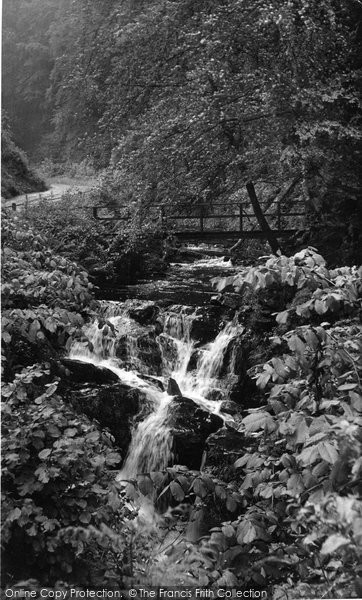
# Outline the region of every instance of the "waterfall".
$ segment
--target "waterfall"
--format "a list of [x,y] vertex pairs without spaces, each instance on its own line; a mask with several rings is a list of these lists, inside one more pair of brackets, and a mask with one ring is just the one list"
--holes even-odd
[[[120,381],[143,392],[152,408],[152,412],[134,428],[132,439],[121,475],[124,478],[131,478],[142,472],[148,472],[152,470],[163,469],[169,464],[172,457],[172,438],[170,430],[165,424],[169,404],[171,400],[170,396],[151,383],[141,378],[137,373],[125,369],[118,366],[116,361],[113,357],[104,359],[76,343],[70,354],[70,358],[94,364],[100,367],[105,367],[113,372],[119,377]],[[98,324],[94,322],[89,329],[93,333]],[[95,331],[92,340],[98,335]]]
[[[189,372],[185,366],[187,359],[190,359],[195,346],[193,342],[188,340],[181,341],[180,357],[180,361],[172,375],[178,383],[183,394],[205,405],[205,400],[211,392],[218,391],[222,392],[218,377],[222,369],[225,354],[232,339],[236,337],[240,330],[239,326],[233,322],[229,322],[217,336],[214,341],[199,349],[199,354],[195,370]],[[211,406],[208,402],[206,406]]]
[[165,374],[171,376],[178,381],[184,381],[187,375],[187,371],[194,349],[195,343],[191,336],[191,329],[193,321],[195,318],[195,311],[190,313],[185,311],[185,307],[179,306],[174,306],[174,311],[166,315],[163,335],[173,343],[177,354],[173,357],[162,351],[163,367]]
[[140,473],[164,470],[169,464],[172,454],[172,436],[170,430],[165,425],[168,409],[171,399],[166,393],[154,395],[154,411],[139,424],[134,431],[128,453],[121,475],[122,479],[129,479]]
[[[172,433],[166,424],[172,398],[143,376],[149,368],[142,369],[142,359],[137,341],[137,332],[141,329],[129,316],[126,309],[113,302],[107,309],[106,322],[96,320],[85,328],[85,334],[90,343],[74,342],[69,357],[110,369],[119,377],[120,381],[143,392],[151,408],[151,413],[142,421],[135,424],[129,449],[120,477],[128,480],[140,473],[166,469],[172,459]],[[183,396],[188,397],[210,413],[219,413],[223,393],[223,389],[219,377],[223,367],[224,358],[231,341],[240,331],[240,326],[233,322],[227,323],[217,336],[214,341],[197,348],[197,342],[191,338],[192,324],[196,313],[188,307],[174,306],[164,316],[163,331],[156,337],[162,357],[162,378],[166,387],[170,375],[177,381]],[[120,360],[116,354],[117,342],[121,337],[124,354]],[[199,355],[193,369],[190,362],[196,351]],[[219,396],[217,402],[211,398],[215,393]],[[173,347],[169,350],[167,344]]]

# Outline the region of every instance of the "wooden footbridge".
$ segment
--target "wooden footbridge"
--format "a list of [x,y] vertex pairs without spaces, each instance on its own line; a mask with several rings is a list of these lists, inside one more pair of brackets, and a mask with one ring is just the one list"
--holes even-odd
[[[293,200],[293,202],[258,202],[253,184],[249,182],[247,186],[250,201],[234,203],[208,203],[164,205],[152,204],[140,209],[140,217],[147,215],[147,220],[159,221],[163,230],[177,237],[180,241],[193,242],[208,242],[213,243],[243,239],[260,239],[265,238],[276,247],[277,239],[290,236],[294,234],[305,226],[305,200]],[[100,205],[92,207],[94,219],[103,220],[130,220],[135,210],[127,206],[119,206],[115,209]]]
[[[139,206],[135,204],[112,206],[108,204],[88,206],[84,206],[82,210],[91,210],[94,219],[102,221],[129,221],[133,219],[145,220],[161,224],[162,230],[176,236],[180,241],[191,242],[207,242],[212,243],[232,241],[246,239],[267,239],[272,247],[277,248],[278,244],[277,240],[294,234],[305,227],[305,200],[296,200],[285,202],[286,192],[282,195],[280,201],[269,201],[261,202],[257,199],[254,186],[250,181],[246,186],[249,197],[249,201],[226,203],[228,202],[204,203],[152,204],[145,206]],[[22,206],[11,204],[12,211],[18,210]],[[50,197],[49,202],[59,199]],[[26,212],[27,204],[21,208]]]
[[[173,207],[161,205],[149,205],[147,209],[149,219],[154,221],[158,220],[161,224],[163,229],[185,241],[207,241],[216,239],[220,240],[242,238],[248,239],[265,237],[265,232],[260,227],[250,203],[235,203],[227,204],[216,203],[214,204],[198,204],[194,205],[182,204]],[[287,210],[279,205],[274,213],[263,213],[272,232],[278,237],[283,237],[291,235],[302,225],[301,220],[305,217],[304,202],[297,206],[293,205],[293,210]],[[127,221],[131,219],[129,207],[120,206],[113,210],[106,206],[99,205],[93,207],[93,217],[98,220],[122,220]],[[263,202],[260,207],[263,211]]]

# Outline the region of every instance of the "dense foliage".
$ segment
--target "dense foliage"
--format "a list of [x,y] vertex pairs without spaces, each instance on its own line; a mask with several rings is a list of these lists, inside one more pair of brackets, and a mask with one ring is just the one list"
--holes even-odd
[[103,299],[107,293],[105,289],[120,287],[128,283],[132,283],[143,277],[162,275],[166,268],[164,236],[157,216],[155,221],[143,222],[136,211],[129,221],[119,221],[95,220],[92,215],[91,205],[102,203],[101,191],[97,190],[83,197],[74,195],[64,196],[61,201],[51,204],[46,201],[27,211],[27,221],[34,227],[43,232],[51,249],[63,257],[77,262],[87,270],[95,284],[101,287]]
[[[4,493],[2,514],[3,518],[4,569],[9,582],[9,575],[16,579],[33,577],[35,571],[39,579],[45,582],[53,582],[61,577],[96,582],[95,576],[102,574],[94,573],[89,562],[91,556],[95,557],[97,548],[106,550],[112,547],[122,553],[122,539],[117,533],[117,510],[120,505],[119,490],[110,469],[119,462],[120,456],[113,449],[112,441],[99,431],[97,427],[64,403],[57,393],[57,382],[49,383],[49,370],[35,366],[22,370],[12,383],[5,387],[3,394],[5,401],[2,420],[3,434],[3,461],[2,488]],[[103,564],[103,575],[107,566]]]
[[[250,179],[265,183],[267,195],[293,180],[298,182],[292,194],[306,200],[316,240],[322,233],[328,259],[337,238],[348,261],[355,261],[361,230],[360,132],[360,51],[361,7],[359,2],[323,0],[316,5],[305,0],[197,2],[117,2],[53,0],[9,1],[5,3],[5,72],[4,105],[18,125],[16,140],[58,160],[92,160],[96,168],[110,167],[110,176],[123,203],[135,201],[166,203],[225,200],[241,194],[243,180]],[[37,118],[44,123],[32,122],[33,133],[25,121],[36,103]],[[39,141],[39,132],[48,133]]]
[[[127,563],[128,519],[133,516],[129,510],[120,511],[120,490],[112,470],[119,464],[120,456],[114,447],[113,438],[96,424],[74,410],[62,397],[59,375],[65,372],[59,366],[59,359],[74,338],[82,338],[81,327],[95,306],[92,286],[86,273],[78,264],[52,252],[43,233],[39,234],[25,219],[2,215],[3,270],[2,301],[2,360],[5,382],[2,392],[2,506],[3,580],[9,583],[36,575],[44,583],[53,584],[58,580],[99,584],[107,577],[112,578],[123,563]],[[98,567],[94,569],[95,559]]]
[[19,217],[10,217],[4,214],[2,220],[3,263],[2,268],[2,335],[4,358],[5,376],[10,377],[20,366],[32,364],[38,357],[44,360],[51,357],[65,345],[68,337],[76,331],[83,323],[84,311],[92,301],[92,285],[88,280],[88,274],[75,263],[53,253],[42,236],[30,227],[27,221]]

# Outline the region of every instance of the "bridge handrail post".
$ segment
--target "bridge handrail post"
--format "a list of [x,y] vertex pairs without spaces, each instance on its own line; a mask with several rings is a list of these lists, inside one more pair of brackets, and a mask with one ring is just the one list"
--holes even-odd
[[280,231],[281,229],[281,205],[279,202],[277,205],[277,230]]
[[239,203],[239,229],[241,233],[243,230],[243,204],[241,203]]
[[203,232],[204,230],[204,207],[202,206],[200,206],[200,232]]

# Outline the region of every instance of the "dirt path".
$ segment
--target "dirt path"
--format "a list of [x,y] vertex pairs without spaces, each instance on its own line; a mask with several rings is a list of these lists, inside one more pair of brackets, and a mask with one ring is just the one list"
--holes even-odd
[[6,200],[2,199],[2,206],[9,207],[14,203],[17,205],[21,205],[25,203],[27,198],[29,203],[35,203],[38,199],[50,198],[54,195],[54,201],[59,200],[64,193],[71,191],[75,193],[79,191],[82,192],[92,189],[96,185],[96,180],[90,179],[88,183],[83,180],[80,184],[79,180],[69,180],[65,183],[54,181],[50,183],[49,190],[41,193],[37,192],[29,194],[22,194]]

